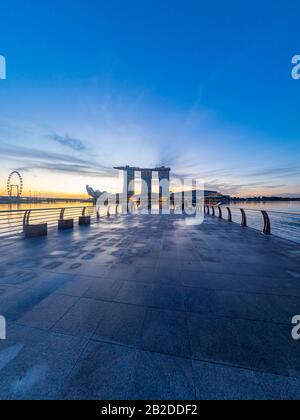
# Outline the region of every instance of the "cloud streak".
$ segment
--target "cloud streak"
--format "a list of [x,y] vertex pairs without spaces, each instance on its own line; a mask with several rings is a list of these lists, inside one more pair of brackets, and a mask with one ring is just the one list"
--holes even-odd
[[22,163],[22,167],[18,170],[30,171],[36,169],[81,176],[82,175],[87,175],[93,177],[117,177],[116,171],[104,164],[66,154],[62,154],[24,147],[1,144],[0,147],[0,152],[2,156],[11,161]]
[[289,177],[293,177],[299,175],[300,175],[300,168],[291,166],[292,167],[272,167],[258,170],[252,171],[248,173],[248,176],[257,177],[267,177],[276,178]]
[[67,136],[68,135],[64,136],[63,136],[56,133],[49,135],[48,137],[55,142],[63,146],[71,149],[78,152],[86,151],[87,149],[83,141],[73,137]]

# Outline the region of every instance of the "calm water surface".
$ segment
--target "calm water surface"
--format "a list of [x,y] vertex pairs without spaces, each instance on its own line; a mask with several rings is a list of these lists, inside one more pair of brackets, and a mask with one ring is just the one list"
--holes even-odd
[[[300,243],[300,201],[288,201],[284,202],[254,202],[232,203],[231,202],[233,221],[237,223],[241,223],[241,213],[239,209],[242,208],[246,209],[247,220],[248,226],[256,229],[262,232],[263,226],[263,219],[260,210],[267,210],[271,221],[272,232],[274,235]],[[89,206],[89,203],[73,203],[62,202],[58,203],[28,204],[15,204],[11,205],[5,204],[0,204],[0,210],[16,210],[48,208],[68,208],[72,213],[71,207],[80,207]],[[0,237],[3,232],[3,228],[6,227],[5,232],[8,234],[14,223],[10,223],[10,216],[5,216],[7,224],[6,226],[0,226]],[[226,216],[226,211],[222,211],[225,218]],[[21,214],[19,222],[22,222],[22,216]],[[5,222],[2,218],[2,223]]]
[[262,231],[263,227],[263,218],[260,211],[265,210],[268,212],[271,223],[272,234],[299,243],[300,243],[300,201],[283,201],[281,202],[253,202],[231,203],[231,207],[237,207],[232,209],[233,217],[233,221],[237,223],[241,223],[241,215],[240,208],[244,208],[246,212],[248,226]]
[[300,214],[300,200],[298,201],[276,202],[253,202],[233,203],[230,205],[235,206],[236,206],[240,208],[245,208],[261,210],[277,211],[294,212],[299,212]]
[[90,205],[88,204],[90,203],[72,202],[73,203],[67,202],[60,202],[56,203],[52,203],[26,204],[28,203],[22,204],[0,204],[0,210],[18,210],[37,209],[60,208],[69,207],[82,207]]

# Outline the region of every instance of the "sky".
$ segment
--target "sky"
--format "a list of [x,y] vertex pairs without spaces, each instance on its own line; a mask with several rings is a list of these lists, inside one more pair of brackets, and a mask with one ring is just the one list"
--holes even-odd
[[300,80],[291,79],[292,57],[300,53],[300,1],[264,0],[246,2],[239,0],[217,0],[213,2],[201,0],[41,0],[2,0],[0,11],[0,54],[6,58],[7,80],[0,80],[0,194],[5,194],[7,178],[11,171],[20,170],[24,181],[24,195],[39,194],[50,196],[84,196],[87,183],[97,189],[117,192],[123,183],[113,167],[126,164],[142,167],[171,166],[173,183],[186,177],[203,178],[207,189],[215,189],[225,194],[244,196],[265,195],[300,196]]

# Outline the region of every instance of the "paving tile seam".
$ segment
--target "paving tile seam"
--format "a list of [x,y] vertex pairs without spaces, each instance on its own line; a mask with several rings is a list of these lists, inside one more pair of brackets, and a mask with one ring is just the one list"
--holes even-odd
[[264,374],[270,375],[283,378],[294,379],[298,381],[299,381],[299,387],[300,385],[300,376],[294,375],[285,374],[272,371],[268,371],[264,369],[252,368],[239,364],[234,364],[212,360],[212,359],[199,358],[191,357],[191,360],[196,363],[198,362],[208,364],[236,369],[255,373]]
[[[131,386],[132,382],[133,383],[135,375],[138,370],[138,365],[137,363],[140,352],[138,348],[135,355],[135,360],[134,367],[132,369],[130,376],[131,378],[129,382]],[[130,399],[129,398],[130,392],[130,386],[128,386],[127,389],[126,400]]]
[[[195,289],[215,291],[219,291],[223,292],[244,294],[255,295],[269,295],[281,297],[291,297],[296,298],[300,296],[294,295],[287,293],[283,290],[278,291],[275,289],[256,291],[247,290],[239,289],[230,289],[219,287],[215,288],[211,287],[206,287],[194,285],[187,285],[180,281],[162,283],[158,281],[152,281],[146,282],[127,278],[121,279],[112,277],[112,280],[137,284],[152,285],[156,285],[160,284],[164,287],[172,287],[170,286],[180,287],[188,289]],[[71,277],[70,281],[76,280],[74,278],[82,277],[90,279],[109,280],[111,279],[106,279],[106,275],[100,276],[95,276],[78,274],[74,273],[75,274],[67,274]],[[31,284],[26,287],[23,286],[13,285],[10,283],[0,283],[0,286],[8,287],[17,290],[28,290],[35,287],[35,284]],[[55,273],[46,271],[47,273],[61,275],[66,275],[66,273]],[[298,287],[292,290],[300,293],[300,286],[298,290]],[[45,280],[41,280],[42,283]]]
[[186,321],[186,326],[188,333],[188,341],[190,352],[191,357],[189,359],[191,360],[192,376],[195,392],[195,401],[197,398],[197,394],[196,379],[195,370],[193,364],[192,355],[192,351],[191,334],[189,332],[189,324],[187,319]]
[[[153,310],[153,309],[161,311],[181,313],[182,314],[186,314],[197,315],[205,318],[212,319],[224,319],[242,321],[250,322],[255,323],[261,323],[274,325],[285,326],[290,326],[293,324],[286,322],[278,322],[266,320],[238,317],[234,317],[218,315],[212,316],[211,313],[202,313],[185,310],[171,309],[163,307],[156,306],[150,305],[142,305],[115,300],[103,299],[96,299],[82,296],[78,298],[78,296],[74,296],[62,293],[58,293],[54,292],[53,294],[57,295],[66,296],[77,298],[76,302],[72,306],[59,320],[60,321],[73,307],[75,305],[82,299],[99,302],[112,303],[120,304],[128,306],[149,309]],[[49,328],[52,329],[53,327]]]
[[[228,363],[224,362],[216,361],[209,359],[202,358],[188,357],[155,351],[143,348],[141,344],[139,347],[110,341],[97,338],[90,337],[88,340],[89,344],[92,343],[100,343],[115,346],[132,350],[136,350],[138,352],[155,354],[172,358],[175,358],[187,361],[204,363],[216,366],[225,367],[256,373],[272,375],[277,377],[288,378],[299,380],[299,386],[300,384],[300,376],[284,374],[272,371],[268,371],[264,369],[259,369],[247,367],[245,365]],[[57,334],[69,337],[69,334],[59,333]],[[71,336],[72,338],[77,337],[75,336]]]
[[223,292],[228,293],[237,294],[258,295],[269,296],[286,297],[299,298],[300,301],[300,288],[299,291],[299,296],[296,295],[284,294],[277,292],[278,293],[270,292],[271,293],[264,291],[251,291],[227,289],[217,288],[202,287],[186,285],[182,285],[184,286],[178,286],[188,289],[204,290],[209,291]]
[[[241,226],[240,223],[233,221],[232,224],[236,229],[236,226],[251,232],[259,234],[263,241],[270,242],[275,238],[277,240],[281,241],[286,244],[296,245],[300,245],[296,242],[280,237],[273,234],[267,237],[262,233],[262,231],[250,226],[244,227]],[[228,221],[223,218],[221,219],[217,217],[210,216],[206,216],[205,219],[206,220],[214,221],[218,223],[226,224],[227,223],[228,225]],[[262,229],[263,227],[263,222],[262,224]]]
[[[115,346],[132,350],[134,350],[139,354],[140,352],[144,353],[148,353],[160,355],[192,362],[192,371],[194,372],[193,362],[198,363],[203,363],[215,366],[225,367],[261,374],[265,374],[275,376],[281,378],[285,378],[298,380],[300,385],[300,376],[292,375],[287,375],[261,369],[250,368],[243,365],[227,363],[226,362],[214,361],[210,359],[190,357],[186,357],[182,356],[145,349],[141,347],[130,346],[125,344],[119,343],[113,343],[110,341],[99,339],[95,339],[92,337],[88,339],[83,338],[86,342],[77,359],[71,371],[68,376],[69,377],[80,361],[82,356],[89,344],[94,343],[100,343]],[[59,336],[64,336],[70,338],[78,338],[78,336],[68,335],[70,334],[42,330],[36,327],[25,327],[42,332],[46,332],[49,334],[53,334]],[[10,324],[14,324],[18,325],[15,321]]]
[[[154,353],[158,354],[182,359],[187,360],[191,360],[214,364],[214,365],[229,366],[236,368],[240,368],[245,370],[261,372],[269,373],[273,374],[272,372],[260,369],[248,368],[243,365],[233,364],[224,362],[220,362],[214,361],[210,359],[196,358],[191,355],[190,357],[186,357],[177,355],[173,355],[169,353],[165,353],[157,351],[150,350],[142,348],[142,343],[138,348],[137,346],[114,342],[97,337],[97,338],[92,337],[88,338],[81,337],[75,334],[71,334],[57,331],[53,331],[48,329],[44,329],[34,326],[22,324],[16,321],[10,321],[7,325],[15,325],[27,329],[35,330],[50,335],[62,336],[64,337],[80,339],[90,342],[107,344],[120,347],[124,347],[130,349],[134,349],[139,350],[145,352]],[[300,379],[300,373],[299,376],[276,374],[276,376],[291,377],[298,379]]]
[[[275,275],[262,276],[259,274],[248,274],[233,272],[226,272],[224,268],[224,272],[217,271],[204,269],[196,270],[187,266],[183,268],[171,268],[171,270],[179,271],[180,275],[190,273],[197,273],[201,274],[205,276],[214,275],[224,275],[228,276],[237,277],[262,278],[272,279]],[[106,275],[94,275],[81,273],[80,271],[61,271],[57,269],[47,269],[39,268],[39,273],[62,275],[77,276],[97,278],[104,278]],[[103,266],[104,268],[108,267],[108,270],[112,268],[122,264],[117,262],[107,262],[109,263],[104,263],[94,264],[97,266]],[[294,280],[296,278],[287,273],[287,275],[281,274],[279,277],[277,274],[275,278],[284,280],[289,279]],[[138,265],[137,262],[135,266],[131,264],[125,264],[129,267],[142,268],[151,268],[153,267]],[[22,271],[35,273],[36,271],[32,268],[22,267]],[[160,271],[160,267],[156,267],[154,271],[156,273]],[[192,262],[198,262],[200,261],[186,260]],[[163,257],[161,260],[162,261],[166,260]],[[137,281],[132,279],[127,281]],[[160,260],[157,263],[159,266]],[[70,266],[72,263],[70,260]],[[65,262],[61,263],[65,265]],[[288,271],[291,268],[287,268]],[[85,267],[80,267],[83,269]]]
[[[81,358],[88,347],[90,343],[90,340],[86,340],[86,342],[76,358],[76,361],[75,361],[73,366],[71,367],[69,372],[66,376],[64,383],[59,386],[57,393],[57,395],[62,395],[62,392],[68,380],[71,376],[75,370],[81,359]],[[62,334],[63,336],[67,336],[68,338],[68,335]]]
[[[268,371],[264,369],[259,369],[247,367],[243,365],[227,363],[226,362],[214,361],[210,359],[205,359],[191,357],[193,364],[196,363],[201,363],[220,367],[231,368],[237,370],[241,370],[247,372],[270,375],[275,376],[279,378],[295,379],[295,380],[299,381],[299,387],[300,385],[300,376],[290,375],[281,374],[272,372],[273,371]],[[185,359],[187,358],[180,357],[180,358]]]
[[[80,300],[82,298],[78,297],[74,297],[76,300],[66,312],[55,322],[53,326],[48,329],[51,330],[55,328],[55,327],[61,319],[65,317],[72,309]],[[57,295],[55,292],[52,294]]]

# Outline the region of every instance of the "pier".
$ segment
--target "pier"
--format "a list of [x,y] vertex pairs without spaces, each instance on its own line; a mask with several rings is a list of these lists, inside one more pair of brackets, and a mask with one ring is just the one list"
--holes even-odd
[[7,340],[0,340],[0,399],[7,399],[180,399],[300,399],[300,343],[292,338],[292,318],[300,313],[300,290],[299,245],[208,215],[201,226],[187,226],[184,216],[126,216],[100,218],[89,227],[60,232],[54,229],[48,237],[31,240],[8,239],[0,243],[0,313],[7,321]]

